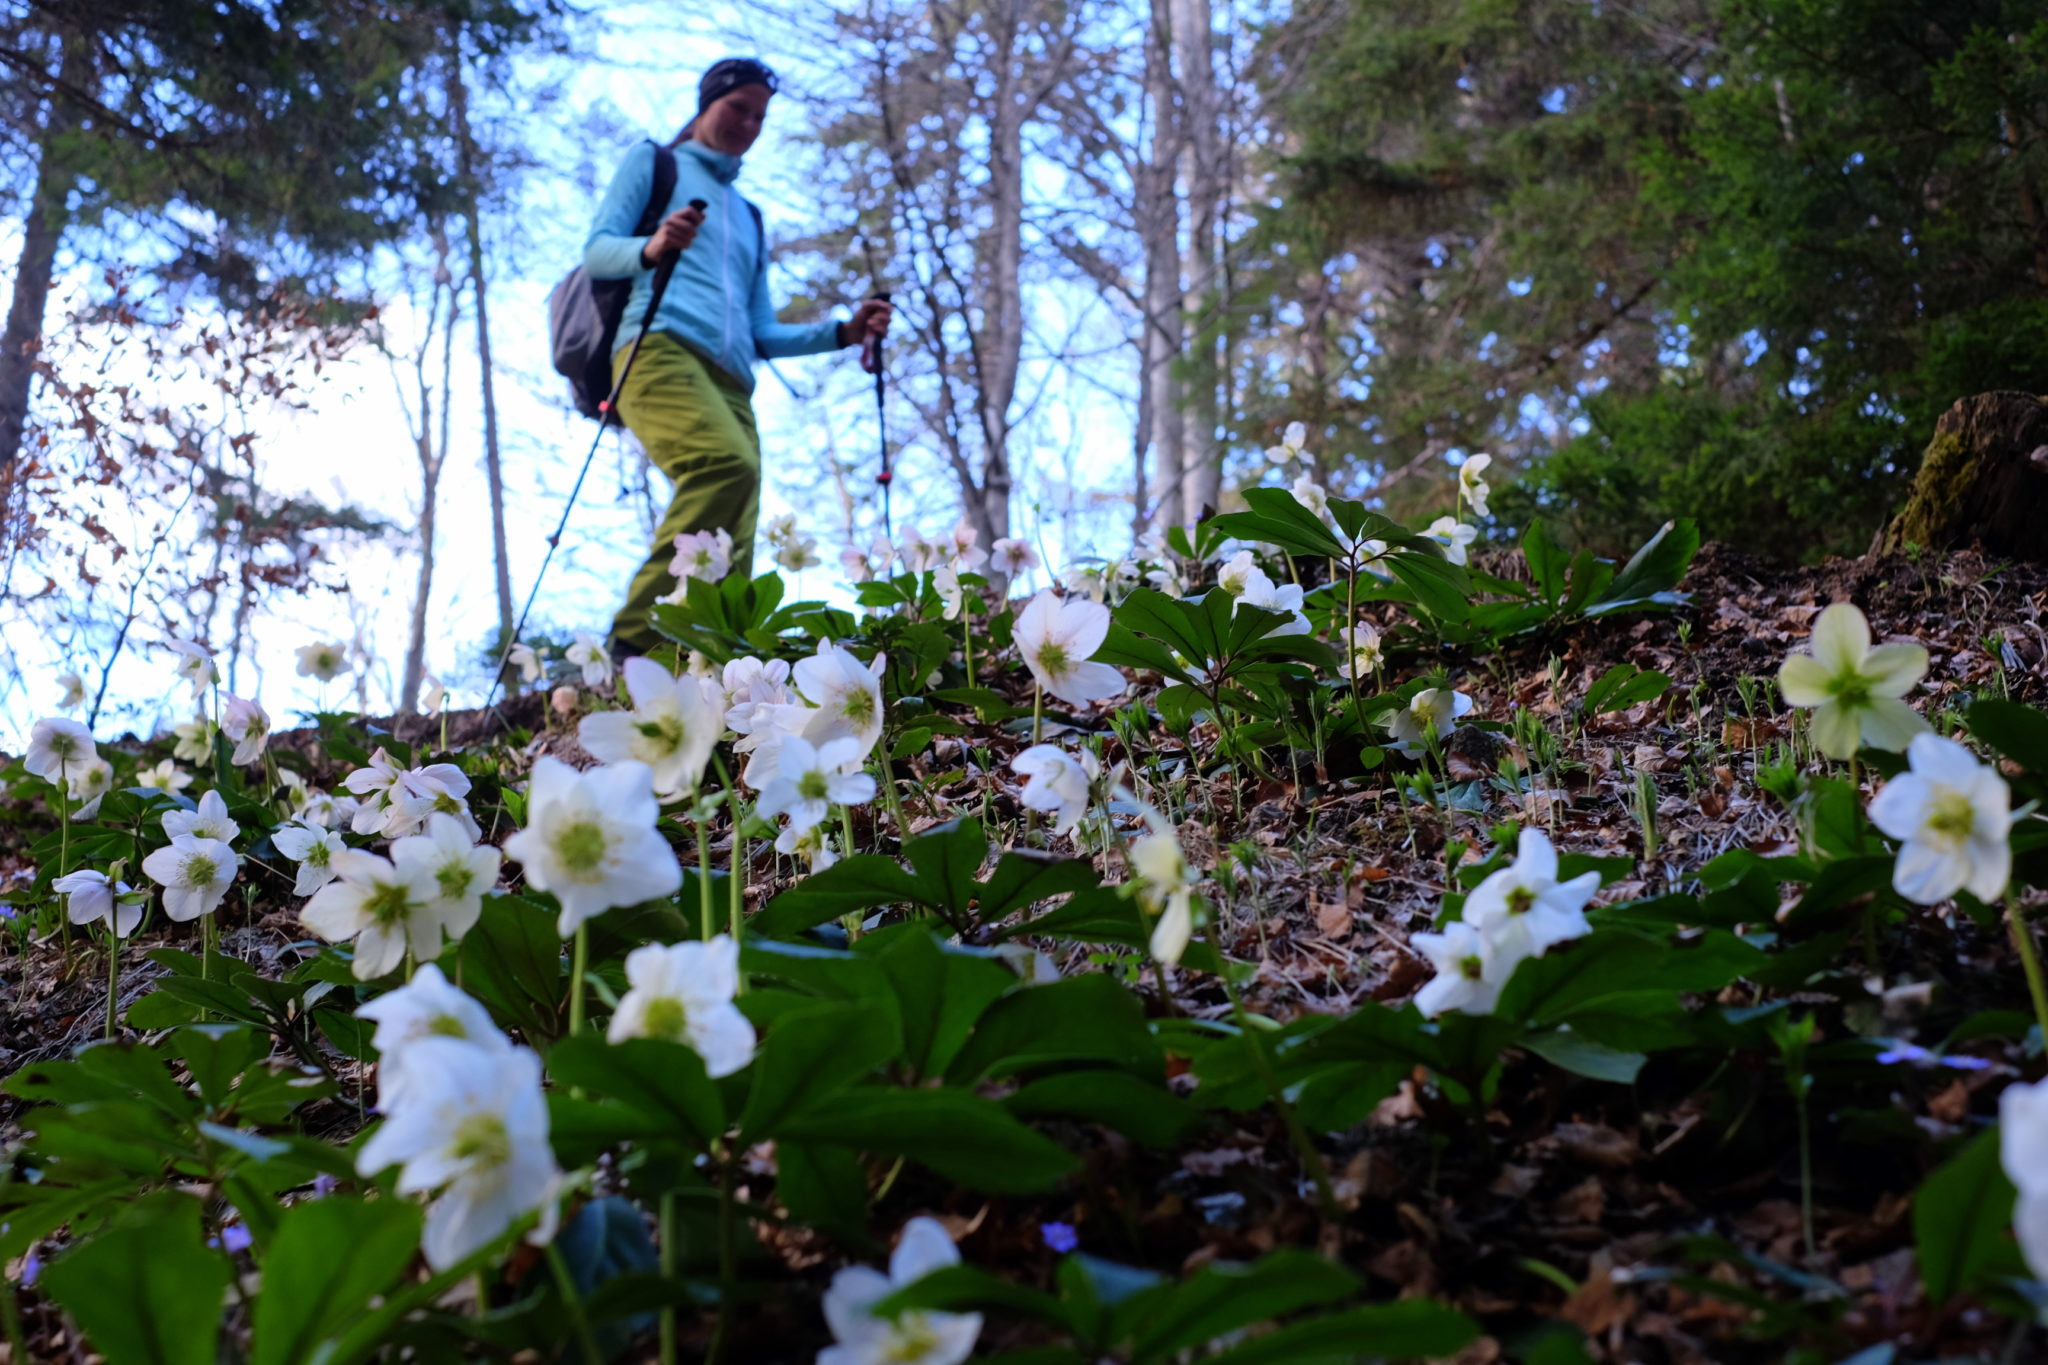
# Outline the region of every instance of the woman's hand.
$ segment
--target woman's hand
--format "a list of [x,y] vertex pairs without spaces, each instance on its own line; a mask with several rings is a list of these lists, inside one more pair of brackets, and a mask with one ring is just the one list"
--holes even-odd
[[650,237],[640,253],[643,267],[652,268],[662,256],[676,254],[689,247],[704,219],[704,212],[691,205],[668,215]]
[[869,336],[880,337],[886,334],[893,315],[893,307],[890,302],[880,299],[868,299],[860,303],[855,309],[850,320],[841,327],[841,345],[859,344]]

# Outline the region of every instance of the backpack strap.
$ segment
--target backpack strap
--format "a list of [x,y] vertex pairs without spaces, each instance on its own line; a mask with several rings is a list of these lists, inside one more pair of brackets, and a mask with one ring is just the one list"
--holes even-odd
[[653,177],[649,197],[636,226],[635,236],[649,237],[660,225],[677,183],[678,171],[674,151],[649,139],[654,154]]

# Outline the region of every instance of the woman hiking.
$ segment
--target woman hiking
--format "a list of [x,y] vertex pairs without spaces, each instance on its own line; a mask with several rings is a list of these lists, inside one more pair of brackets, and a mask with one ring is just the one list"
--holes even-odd
[[[644,141],[627,154],[604,195],[584,249],[585,270],[592,279],[634,279],[624,316],[641,318],[651,295],[654,267],[664,254],[681,253],[671,280],[618,402],[618,413],[674,488],[647,562],[637,572],[610,634],[613,654],[642,653],[658,642],[648,610],[673,584],[670,569],[677,534],[726,530],[732,537],[732,573],[750,573],[761,482],[761,457],[751,402],[754,357],[801,356],[849,346],[887,330],[892,308],[881,299],[861,302],[848,320],[789,325],[777,320],[765,281],[766,240],[758,212],[734,188],[743,157],[757,139],[778,81],[768,66],[748,58],[729,58],[712,65],[699,83],[697,112],[672,144],[677,180],[659,225],[651,236],[633,235],[655,184],[656,147]],[[622,327],[613,359],[614,376],[624,364],[634,333]]]

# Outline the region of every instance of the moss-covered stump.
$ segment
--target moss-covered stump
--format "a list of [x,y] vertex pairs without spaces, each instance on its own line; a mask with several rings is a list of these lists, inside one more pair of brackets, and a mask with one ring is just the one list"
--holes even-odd
[[2048,562],[2048,398],[2001,390],[1959,400],[1939,420],[1905,506],[1873,544],[1873,552],[1895,552],[1914,546],[1940,550],[1980,543],[1989,554]]

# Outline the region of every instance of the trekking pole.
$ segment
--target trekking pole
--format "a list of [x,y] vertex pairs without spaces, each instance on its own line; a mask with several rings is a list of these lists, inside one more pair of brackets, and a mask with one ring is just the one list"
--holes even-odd
[[[882,349],[882,337],[870,333],[862,338],[861,367],[874,375],[880,445],[880,469],[876,480],[881,488],[885,535],[893,538],[890,517],[890,490],[893,480],[886,426],[885,379]],[[884,302],[890,302],[891,292],[882,289],[871,297]]]
[[[650,298],[625,365],[620,371],[607,398],[599,404],[600,428],[573,485],[556,528],[547,538],[548,549],[501,658],[485,708],[490,710],[503,683],[512,647],[518,643],[526,620],[534,603],[603,437],[610,428],[617,413],[617,404],[678,262],[680,252],[663,254],[655,266]],[[705,200],[693,199],[689,204],[701,213],[709,206]]]

